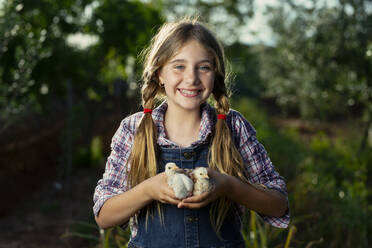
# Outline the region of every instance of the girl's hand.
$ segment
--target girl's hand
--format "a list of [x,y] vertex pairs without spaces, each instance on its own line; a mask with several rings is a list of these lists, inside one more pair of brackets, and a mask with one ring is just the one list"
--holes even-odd
[[207,168],[209,177],[211,182],[213,182],[213,186],[211,190],[200,195],[196,196],[192,196],[184,199],[180,202],[177,204],[178,208],[183,208],[183,207],[196,209],[197,208],[201,208],[207,205],[211,202],[219,198],[220,197],[226,196],[226,193],[228,189],[229,181],[229,176],[221,173],[217,171],[210,168]]
[[169,186],[167,182],[167,177],[165,173],[166,172],[162,172],[150,178],[145,181],[147,184],[147,190],[146,190],[149,195],[151,199],[156,200],[162,203],[168,204],[172,204],[176,205],[180,203],[180,200],[176,198],[176,197],[173,191]]

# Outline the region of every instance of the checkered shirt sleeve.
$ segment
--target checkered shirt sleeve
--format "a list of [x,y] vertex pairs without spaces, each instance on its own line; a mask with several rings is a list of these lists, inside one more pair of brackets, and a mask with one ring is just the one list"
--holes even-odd
[[112,139],[111,146],[111,152],[107,160],[104,174],[97,184],[93,198],[94,203],[93,210],[95,216],[97,216],[102,206],[109,198],[122,193],[128,190],[129,186],[127,181],[129,165],[128,160],[134,140],[134,133],[137,117],[136,119],[133,115],[132,118],[127,118],[122,121],[119,128],[117,130]]
[[[233,129],[233,134],[237,141],[239,151],[243,158],[248,179],[251,183],[263,185],[267,188],[277,190],[283,194],[288,200],[288,196],[286,188],[286,184],[284,180],[275,169],[263,145],[256,139],[256,131],[248,121],[237,111],[231,110],[231,122]],[[289,207],[287,211],[282,217],[276,217],[261,215],[263,220],[276,227],[285,228],[288,226],[290,218],[289,211]]]

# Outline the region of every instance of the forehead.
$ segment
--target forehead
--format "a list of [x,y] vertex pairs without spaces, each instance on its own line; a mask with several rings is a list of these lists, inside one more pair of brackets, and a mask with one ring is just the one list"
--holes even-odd
[[169,61],[171,62],[175,60],[194,61],[198,61],[196,62],[202,61],[213,62],[213,55],[208,50],[205,46],[198,41],[194,39],[191,39],[183,44],[178,50],[176,50],[174,54]]

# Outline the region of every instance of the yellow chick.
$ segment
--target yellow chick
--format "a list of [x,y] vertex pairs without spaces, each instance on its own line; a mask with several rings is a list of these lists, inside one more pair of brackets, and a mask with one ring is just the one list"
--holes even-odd
[[193,195],[198,196],[196,195],[200,195],[211,190],[212,186],[212,184],[210,181],[208,174],[207,168],[203,167],[198,167],[194,169],[192,173],[192,176],[194,180],[194,184]]

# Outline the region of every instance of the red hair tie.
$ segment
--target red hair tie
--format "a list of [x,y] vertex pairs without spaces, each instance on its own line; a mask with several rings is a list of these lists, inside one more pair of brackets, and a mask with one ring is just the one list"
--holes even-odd
[[217,118],[220,119],[226,120],[226,115],[222,114],[218,114]]
[[151,114],[152,113],[152,109],[144,108],[143,112],[146,114],[146,113],[150,113]]

